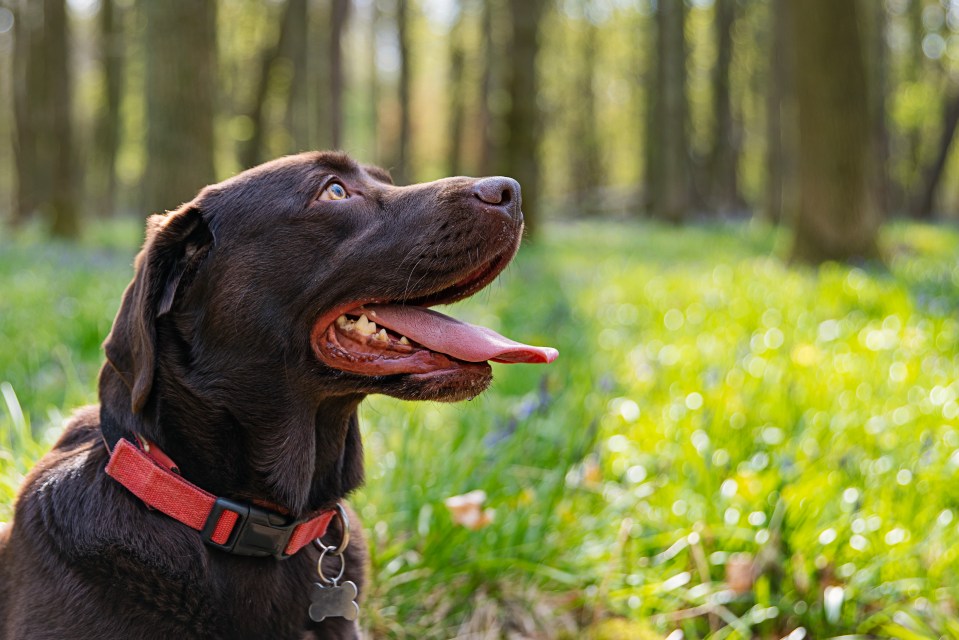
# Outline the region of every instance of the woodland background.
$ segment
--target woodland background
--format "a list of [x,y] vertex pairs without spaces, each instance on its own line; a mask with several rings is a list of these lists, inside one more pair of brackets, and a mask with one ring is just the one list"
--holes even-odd
[[[940,0],[0,0],[0,518],[8,519],[22,477],[50,446],[73,407],[94,401],[102,351],[149,214],[172,209],[204,185],[281,154],[334,146],[390,169],[399,184],[456,174],[513,176],[521,182],[529,236],[515,261],[491,288],[451,312],[525,342],[556,346],[562,355],[550,367],[497,366],[491,391],[453,407],[369,398],[361,410],[369,481],[352,499],[371,541],[370,585],[360,622],[372,638],[586,638],[624,640],[959,637],[959,435],[959,167],[953,142],[959,120],[959,1]],[[471,529],[446,507],[447,498],[474,492],[488,517]]]
[[318,148],[343,148],[361,159],[391,168],[399,184],[454,174],[508,174],[521,180],[531,230],[549,219],[598,215],[683,221],[747,215],[799,229],[794,255],[812,260],[874,254],[875,228],[890,217],[955,218],[959,203],[952,141],[959,118],[959,11],[951,0],[510,0],[173,0],[162,2],[123,0],[4,0],[0,11],[0,215],[11,226],[39,217],[54,236],[74,237],[84,225],[117,214],[139,215],[173,208],[203,185],[280,154]]

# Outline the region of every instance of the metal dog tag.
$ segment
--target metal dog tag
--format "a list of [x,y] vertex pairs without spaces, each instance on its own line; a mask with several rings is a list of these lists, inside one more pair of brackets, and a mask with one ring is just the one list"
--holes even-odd
[[320,622],[329,617],[341,617],[352,622],[357,619],[359,612],[359,607],[355,600],[358,593],[356,585],[351,581],[346,581],[341,585],[334,584],[324,585],[318,582],[315,586],[312,597],[312,603],[309,609],[309,616],[315,622]]

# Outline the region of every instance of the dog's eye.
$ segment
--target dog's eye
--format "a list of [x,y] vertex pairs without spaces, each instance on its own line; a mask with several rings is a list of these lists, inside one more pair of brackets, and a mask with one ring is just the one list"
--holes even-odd
[[319,198],[321,200],[339,200],[347,198],[348,194],[344,186],[337,182],[333,182],[324,189]]

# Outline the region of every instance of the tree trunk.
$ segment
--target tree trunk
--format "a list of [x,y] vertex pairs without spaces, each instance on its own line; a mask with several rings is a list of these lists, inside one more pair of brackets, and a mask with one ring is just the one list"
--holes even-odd
[[343,144],[343,134],[344,128],[343,107],[345,88],[345,80],[342,45],[342,41],[349,15],[350,0],[333,0],[330,27],[330,50],[329,54],[330,72],[330,139],[333,148],[340,148]]
[[663,95],[661,83],[663,77],[661,47],[660,43],[662,36],[659,27],[659,14],[662,10],[661,5],[656,7],[656,13],[646,22],[647,38],[650,51],[654,51],[657,55],[645,55],[646,67],[640,83],[644,86],[645,100],[644,143],[642,147],[644,152],[643,166],[644,208],[647,215],[653,217],[662,199],[663,174],[661,158],[662,153],[660,129],[663,107]]
[[829,260],[873,259],[878,257],[877,239],[879,220],[868,201],[868,154],[870,147],[867,92],[863,55],[856,3],[830,0],[789,0],[793,23],[793,45],[796,52],[800,142],[799,174],[800,184],[800,209],[795,225],[792,259],[813,264]]
[[239,156],[241,167],[248,168],[265,161],[265,141],[267,137],[266,124],[266,107],[270,86],[270,79],[274,67],[281,57],[291,48],[288,43],[293,36],[293,32],[300,28],[296,23],[306,9],[306,0],[288,0],[283,8],[276,39],[261,52],[260,61],[252,102],[247,112],[251,125],[251,135],[240,147]]
[[292,145],[290,152],[299,152],[311,149],[309,132],[312,118],[309,101],[309,17],[307,0],[288,0],[285,19],[288,20],[287,37],[280,41],[281,55],[290,60],[292,72],[286,106],[286,124]]
[[505,150],[506,174],[521,183],[523,201],[522,205],[528,234],[534,237],[539,220],[540,171],[539,152],[543,114],[537,105],[538,79],[536,66],[539,50],[539,25],[546,6],[546,0],[509,0],[512,11],[511,67],[508,90],[510,98],[510,107],[506,118],[507,142]]
[[13,225],[22,224],[39,209],[42,195],[46,190],[47,177],[41,168],[46,165],[41,113],[45,107],[44,56],[44,27],[43,4],[34,0],[20,0],[15,21],[15,34],[13,55],[16,169],[17,181],[16,203],[12,220]]
[[770,64],[767,74],[766,130],[767,134],[765,191],[762,218],[771,224],[791,223],[798,207],[798,194],[796,158],[798,151],[797,120],[794,85],[795,77],[795,63],[791,38],[788,0],[772,0],[769,50]]
[[479,173],[483,175],[489,175],[495,172],[498,160],[496,156],[496,141],[494,127],[494,117],[492,101],[494,86],[498,86],[497,79],[498,62],[500,58],[497,54],[496,44],[493,38],[494,34],[493,29],[494,0],[483,0],[481,19],[482,45],[483,49],[482,73],[480,81],[479,114],[479,120],[481,147],[480,152]]
[[864,55],[866,66],[869,95],[869,115],[871,146],[869,169],[870,187],[872,201],[880,218],[884,218],[888,215],[892,200],[889,171],[890,147],[886,103],[888,88],[888,49],[886,36],[887,26],[887,9],[884,3],[875,2],[871,0],[859,0],[858,10],[862,11],[864,15],[865,46]]
[[15,68],[15,108],[17,124],[17,152],[18,200],[13,223],[21,222],[36,212],[42,213],[51,236],[74,239],[79,233],[79,216],[74,154],[71,106],[72,75],[69,63],[69,32],[65,0],[21,0],[16,21]]
[[948,158],[959,120],[959,90],[955,95],[949,99],[944,107],[942,130],[936,155],[929,165],[921,172],[922,178],[919,191],[911,208],[911,213],[914,218],[927,221],[932,220],[934,216],[933,209],[937,192]]
[[96,200],[100,215],[110,216],[114,213],[117,183],[116,176],[116,161],[120,139],[120,104],[122,92],[123,57],[124,45],[122,27],[122,14],[115,0],[101,0],[98,18],[101,52],[101,66],[104,86],[99,116],[96,127],[97,133],[95,141],[99,163]]
[[216,85],[216,16],[214,0],[142,0],[140,5],[145,15],[147,141],[146,149],[147,164],[143,182],[145,209],[150,212],[171,209],[192,198],[201,187],[215,180],[213,122]]
[[684,28],[685,14],[683,0],[661,0],[657,12],[659,67],[657,86],[662,95],[662,101],[658,109],[658,125],[653,133],[659,137],[657,146],[660,153],[661,191],[654,208],[654,216],[677,225],[685,219],[689,202],[690,176],[687,118],[688,114],[688,104],[686,90],[686,52]]
[[69,62],[69,35],[66,0],[44,0],[44,17],[48,56],[46,68],[50,119],[46,124],[46,129],[49,133],[52,156],[52,183],[50,187],[47,215],[50,232],[54,237],[73,238],[79,236],[79,223],[77,189],[73,143],[72,112],[72,75]]
[[368,88],[369,120],[368,125],[369,137],[369,146],[372,156],[369,161],[378,163],[382,155],[379,149],[379,100],[380,92],[377,53],[378,45],[377,41],[380,22],[380,9],[377,2],[373,0],[370,4],[370,14],[368,22],[368,34],[367,32],[369,50],[368,67]]
[[[905,60],[903,76],[915,83],[925,79],[928,62],[922,48],[922,43],[925,33],[925,27],[923,23],[923,10],[926,3],[922,0],[909,0],[907,17],[910,40],[908,50],[905,54]],[[903,149],[901,155],[907,159],[907,176],[904,187],[904,193],[915,193],[921,183],[921,168],[925,162],[922,125],[910,124],[901,134],[903,138]],[[905,206],[911,208],[912,203],[904,202]]]
[[715,0],[715,25],[717,42],[717,57],[713,73],[713,94],[715,121],[715,132],[710,159],[710,199],[715,210],[721,214],[743,209],[744,205],[739,189],[738,166],[740,155],[740,136],[733,110],[730,75],[733,49],[733,31],[736,21],[736,0]]
[[411,70],[409,25],[410,19],[409,13],[408,0],[396,0],[396,19],[397,23],[400,65],[400,73],[398,89],[398,96],[400,112],[400,119],[397,143],[396,158],[392,172],[397,184],[405,184],[413,178],[409,167],[411,138]]
[[449,33],[449,60],[447,84],[448,88],[448,131],[449,145],[447,149],[447,175],[455,176],[462,174],[461,163],[463,140],[463,126],[465,115],[464,85],[465,51],[463,40],[464,19],[465,9],[462,2],[456,2],[457,18]]
[[572,136],[570,141],[569,168],[570,174],[569,183],[573,191],[573,203],[579,213],[590,213],[596,211],[595,205],[598,189],[603,183],[600,153],[600,145],[596,119],[596,103],[594,83],[598,43],[598,27],[590,17],[591,0],[581,0],[580,6],[582,35],[579,49],[580,53],[576,79],[574,83],[578,108],[572,109],[573,125],[570,129]]
[[308,45],[311,63],[308,67],[308,79],[311,109],[310,147],[316,149],[329,149],[334,147],[330,138],[331,104],[330,88],[331,84],[329,56],[330,47],[332,8],[328,0],[321,3],[310,2],[311,10],[308,11],[310,20],[310,35]]

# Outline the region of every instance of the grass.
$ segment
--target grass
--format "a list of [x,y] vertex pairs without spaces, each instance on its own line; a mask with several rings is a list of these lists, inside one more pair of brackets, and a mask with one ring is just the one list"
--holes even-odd
[[[887,228],[888,270],[827,264],[819,269],[788,268],[775,258],[776,235],[767,229],[743,225],[673,228],[611,224],[554,226],[488,291],[452,310],[460,318],[489,325],[518,340],[559,347],[561,358],[549,367],[497,366],[493,390],[463,405],[406,404],[376,397],[363,406],[369,482],[354,500],[372,544],[371,591],[362,609],[363,623],[374,637],[417,638],[485,637],[620,638],[688,638],[959,637],[959,553],[953,544],[959,529],[959,353],[959,233],[948,228],[897,225]],[[73,406],[94,400],[99,350],[128,278],[139,231],[126,224],[111,224],[81,247],[51,245],[29,235],[0,243],[0,307],[5,341],[0,346],[0,500],[7,515],[19,479]],[[444,499],[481,488],[495,514],[491,524],[474,531],[454,523]]]

